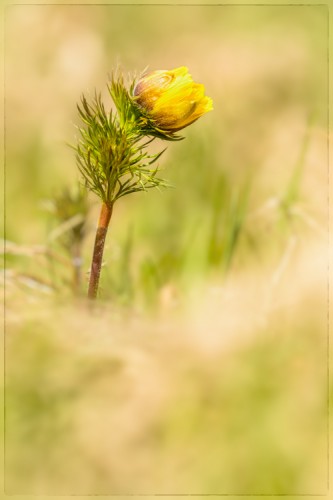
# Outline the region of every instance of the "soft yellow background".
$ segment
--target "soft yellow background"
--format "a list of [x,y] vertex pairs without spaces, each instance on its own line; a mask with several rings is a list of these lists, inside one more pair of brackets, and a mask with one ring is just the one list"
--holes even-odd
[[[117,65],[132,74],[148,69],[166,69],[185,65],[213,99],[215,110],[184,131],[185,141],[169,145],[160,162],[164,176],[172,181],[176,189],[131,196],[117,204],[106,249],[103,288],[104,300],[95,312],[70,297],[68,290],[49,294],[21,279],[24,274],[50,279],[42,257],[9,257],[6,311],[6,493],[23,494],[203,494],[327,494],[327,229],[328,193],[327,10],[325,6],[172,6],[14,5],[7,7],[5,25],[5,85],[6,239],[28,248],[45,243],[52,223],[42,204],[60,189],[78,179],[73,152],[64,143],[75,142],[76,106],[81,94],[92,95],[96,87],[110,103],[106,90],[107,77]],[[210,232],[215,215],[221,235],[230,226],[235,212],[228,196],[242,197],[241,187],[250,180],[251,188],[238,244],[225,274],[226,257],[217,262],[207,259],[207,247],[221,236]],[[92,197],[91,229],[85,245],[85,272],[88,268],[99,204]],[[133,234],[130,262],[123,259],[128,234]],[[288,195],[296,171],[297,189],[290,202]],[[130,279],[121,279],[130,270]]]

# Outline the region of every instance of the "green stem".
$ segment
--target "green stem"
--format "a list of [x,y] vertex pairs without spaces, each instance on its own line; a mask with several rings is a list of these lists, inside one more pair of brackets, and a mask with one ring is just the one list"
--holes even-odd
[[91,268],[89,285],[88,294],[88,299],[95,299],[97,296],[100,275],[105,241],[113,209],[113,205],[111,203],[110,205],[103,202],[101,209],[95,240]]

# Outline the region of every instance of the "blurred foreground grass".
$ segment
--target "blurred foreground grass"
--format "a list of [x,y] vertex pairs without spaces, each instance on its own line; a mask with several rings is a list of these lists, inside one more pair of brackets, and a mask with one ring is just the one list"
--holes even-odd
[[[327,149],[325,12],[321,7],[225,8],[220,16],[213,7],[187,7],[191,23],[185,27],[178,10],[169,6],[135,7],[42,6],[9,8],[6,28],[7,52],[6,85],[7,245],[6,268],[6,493],[23,494],[210,494],[326,494],[327,477]],[[186,64],[214,101],[215,111],[184,132],[186,140],[170,146],[160,162],[175,189],[130,197],[116,206],[107,242],[99,305],[91,310],[84,299],[98,207],[93,197],[68,201],[77,185],[74,158],[63,142],[74,137],[72,122],[77,122],[75,106],[82,91],[105,88],[105,76],[119,58],[131,69],[174,67]],[[183,33],[171,48],[169,33]],[[73,266],[73,258],[83,258],[80,268]]]
[[326,348],[324,302],[320,289],[320,263],[317,259],[316,273],[299,284],[308,262],[307,254],[298,266],[287,294],[274,296],[274,307],[267,310],[265,301],[267,290],[256,274],[256,293],[250,284],[253,277],[221,287],[207,287],[197,298],[197,303],[180,315],[161,314],[153,319],[117,316],[106,303],[91,313],[84,304],[69,305],[57,304],[47,299],[32,300],[28,308],[18,314],[10,308],[7,314],[7,372],[6,409],[7,491],[12,493],[59,494],[125,494],[182,493],[281,494],[324,493],[326,483]]

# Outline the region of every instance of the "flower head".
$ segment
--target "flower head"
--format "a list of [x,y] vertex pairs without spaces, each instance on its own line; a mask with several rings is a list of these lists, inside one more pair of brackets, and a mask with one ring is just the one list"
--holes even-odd
[[161,130],[172,133],[177,131],[189,125],[207,112],[213,110],[212,99],[206,96],[204,85],[200,84],[194,82],[186,67],[181,67],[170,71],[164,70],[159,70],[151,72],[145,75],[139,80],[134,88],[134,96],[135,100],[138,104],[147,114]]

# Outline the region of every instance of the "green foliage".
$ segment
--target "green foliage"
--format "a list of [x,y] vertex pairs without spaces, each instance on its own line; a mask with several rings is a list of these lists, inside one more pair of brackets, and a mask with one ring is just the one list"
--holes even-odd
[[[78,167],[89,189],[99,196],[104,203],[111,205],[117,200],[125,195],[155,187],[167,187],[168,183],[157,176],[158,167],[153,166],[164,152],[163,150],[155,154],[149,154],[146,147],[158,136],[163,137],[149,120],[148,122],[133,101],[124,85],[121,77],[117,80],[113,79],[108,87],[115,104],[117,112],[106,110],[100,95],[96,93],[91,103],[82,95],[81,102],[77,107],[84,126],[78,127],[80,136],[75,150]],[[172,138],[164,134],[163,138]],[[147,139],[149,135],[153,136]]]

